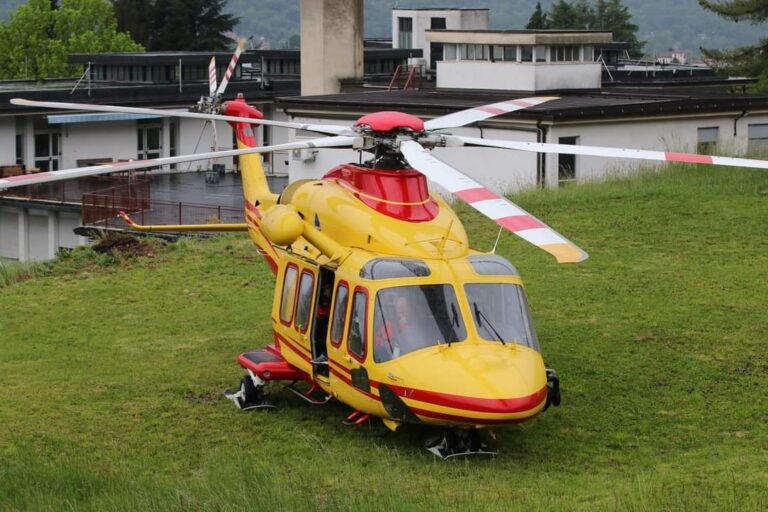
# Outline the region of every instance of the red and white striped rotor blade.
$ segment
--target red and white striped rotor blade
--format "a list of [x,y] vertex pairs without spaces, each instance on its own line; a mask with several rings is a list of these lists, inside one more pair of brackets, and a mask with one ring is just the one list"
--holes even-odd
[[589,258],[587,253],[547,225],[515,204],[493,192],[446,163],[436,158],[427,150],[415,141],[405,141],[400,143],[400,151],[411,166],[467,203],[502,227],[554,256],[559,263],[577,263]]
[[213,99],[217,89],[217,82],[216,67],[215,56],[212,56],[209,62],[209,96]]
[[204,113],[173,110],[166,110],[108,105],[88,104],[61,102],[49,102],[14,98],[9,101],[15,105],[24,106],[65,110],[126,113],[152,115],[156,116],[189,118],[237,122],[275,126],[293,129],[299,129],[332,135],[336,135],[344,133],[352,133],[352,128],[347,126],[329,125],[316,125],[260,119],[256,119]]
[[534,152],[555,153],[618,158],[703,164],[764,169],[768,169],[768,161],[742,158],[704,155],[699,154],[604,147],[547,143],[508,141],[457,136],[450,136],[451,140],[457,140],[468,146],[480,146]]
[[224,92],[235,69],[241,53],[245,46],[245,39],[241,38],[238,43],[237,47],[231,59],[224,76],[222,80],[216,93],[217,96],[223,95]]
[[436,118],[425,122],[424,124],[425,130],[434,130],[459,127],[500,115],[512,112],[533,106],[549,101],[559,99],[558,97],[530,97],[528,98],[514,99],[476,107]]
[[350,136],[335,136],[269,146],[211,152],[162,158],[121,162],[49,172],[45,172],[0,178],[0,190],[24,186],[96,175],[182,163],[200,160],[204,160],[258,153],[265,153],[297,149],[334,148],[358,147],[363,143],[359,138]]

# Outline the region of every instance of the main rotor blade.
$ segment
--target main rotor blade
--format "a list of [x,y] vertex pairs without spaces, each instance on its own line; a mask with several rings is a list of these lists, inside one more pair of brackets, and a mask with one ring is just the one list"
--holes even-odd
[[[216,91],[217,96],[223,95],[232,74],[236,66],[239,59],[240,55],[243,50],[245,46],[245,39],[241,38],[238,43],[237,47],[233,55],[223,78],[219,87]],[[213,96],[213,92],[211,95]]]
[[165,117],[175,117],[238,122],[282,127],[294,129],[300,129],[330,135],[338,135],[344,133],[352,133],[352,129],[346,126],[326,125],[315,125],[238,117],[194,112],[131,107],[91,104],[85,104],[62,102],[51,102],[30,100],[19,98],[14,98],[9,101],[15,105],[23,106],[69,110],[86,110],[100,112],[128,113],[160,116]]
[[215,56],[212,56],[209,62],[209,96],[213,99],[216,92],[217,87],[216,64],[215,60]]
[[362,143],[358,137],[336,136],[270,146],[212,152],[163,158],[122,162],[56,171],[14,176],[0,179],[0,190],[17,187],[64,180],[88,176],[107,174],[115,172],[195,161],[257,153],[265,153],[277,151],[299,149],[327,148],[336,147],[340,148],[354,147]]
[[496,194],[444,162],[436,158],[423,147],[415,141],[405,141],[400,143],[400,151],[411,166],[458,197],[502,227],[554,256],[559,263],[575,263],[588,259],[588,254],[577,246],[535,217],[510,201]]
[[709,164],[713,165],[768,169],[768,161],[742,158],[703,155],[699,154],[667,152],[659,151],[616,148],[548,143],[508,141],[457,136],[450,136],[451,140],[461,141],[465,146],[480,146],[534,152],[554,153],[621,158],[660,161]]
[[426,130],[433,130],[459,127],[496,116],[519,110],[540,104],[551,100],[560,99],[557,97],[531,97],[504,101],[461,111],[433,119],[425,122],[424,125]]

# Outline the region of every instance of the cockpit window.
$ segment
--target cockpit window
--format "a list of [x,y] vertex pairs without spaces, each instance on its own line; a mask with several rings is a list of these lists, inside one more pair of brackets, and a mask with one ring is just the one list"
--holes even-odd
[[360,277],[362,278],[375,280],[380,279],[414,277],[423,277],[431,275],[429,268],[424,261],[412,259],[390,258],[378,258],[369,261],[363,266],[360,272]]
[[461,316],[455,292],[452,286],[443,284],[437,285],[405,286],[382,289],[376,295],[374,305],[374,361],[381,363],[420,349],[438,344],[460,342],[466,338],[466,328]]
[[540,351],[525,294],[521,286],[515,284],[497,283],[465,285],[465,290],[474,322],[478,333],[483,339],[508,343],[514,343]]
[[468,257],[468,261],[472,266],[475,272],[480,275],[507,275],[518,276],[519,274],[516,268],[507,260],[501,256],[493,255],[479,255]]

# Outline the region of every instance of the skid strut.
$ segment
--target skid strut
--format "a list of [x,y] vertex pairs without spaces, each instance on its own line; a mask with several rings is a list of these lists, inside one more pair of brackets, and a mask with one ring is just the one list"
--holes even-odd
[[499,451],[491,449],[481,438],[480,433],[477,429],[469,429],[465,430],[455,429],[446,429],[441,436],[434,437],[426,442],[425,447],[427,450],[445,460],[458,457],[463,457],[476,455],[489,456],[497,456]]

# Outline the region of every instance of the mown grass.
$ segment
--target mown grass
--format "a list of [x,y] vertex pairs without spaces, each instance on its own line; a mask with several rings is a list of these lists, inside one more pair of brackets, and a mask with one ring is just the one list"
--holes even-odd
[[[239,352],[269,343],[272,276],[245,239],[229,237],[170,245],[148,258],[110,260],[82,250],[51,265],[50,272],[0,290],[0,509],[23,510],[304,510],[762,510],[768,508],[768,355],[766,351],[768,295],[768,174],[758,171],[675,168],[630,179],[520,195],[514,199],[587,250],[592,258],[577,266],[562,266],[509,235],[503,235],[498,252],[510,258],[524,274],[546,360],[561,374],[564,402],[532,422],[498,431],[498,459],[440,462],[421,448],[427,433],[413,426],[393,434],[376,422],[353,430],[340,424],[347,410],[337,403],[314,409],[285,393],[277,393],[279,409],[268,413],[240,413],[220,395],[242,375],[234,360]],[[490,248],[497,235],[491,224],[465,208],[461,209],[475,247]]]

